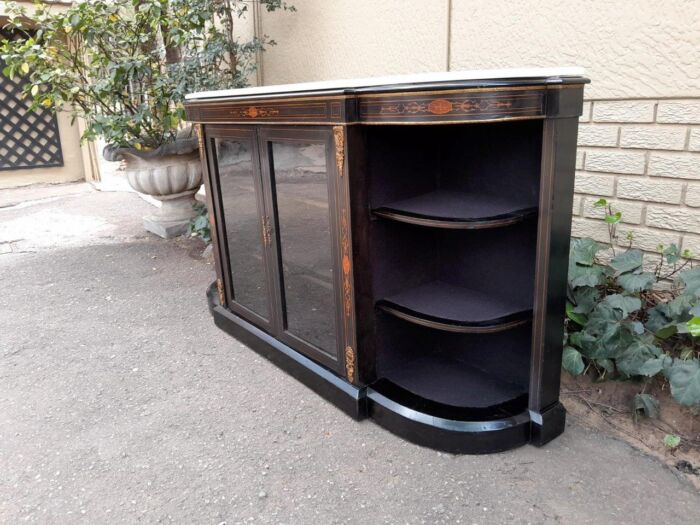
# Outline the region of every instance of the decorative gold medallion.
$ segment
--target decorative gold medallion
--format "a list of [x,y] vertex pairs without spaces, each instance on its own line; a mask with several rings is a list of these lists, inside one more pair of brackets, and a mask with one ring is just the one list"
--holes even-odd
[[435,99],[429,103],[428,107],[428,111],[434,114],[442,115],[448,113],[452,110],[453,105],[449,100],[445,99]]

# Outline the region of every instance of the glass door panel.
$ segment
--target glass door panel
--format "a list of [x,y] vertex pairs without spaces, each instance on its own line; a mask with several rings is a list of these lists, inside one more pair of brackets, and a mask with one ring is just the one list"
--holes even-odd
[[271,311],[265,257],[262,188],[258,166],[259,161],[253,134],[246,138],[219,136],[213,138],[213,152],[219,180],[224,233],[223,237],[228,253],[229,267],[229,303],[235,311],[236,305],[242,308],[242,314],[249,312],[266,323],[271,317]]
[[[294,138],[294,132],[290,132],[288,137],[283,137],[279,134],[268,134],[267,149],[276,223],[280,282],[282,302],[281,307],[285,333],[292,340],[291,344],[303,351],[321,352],[334,358],[337,354],[336,287],[334,241],[332,212],[334,206],[331,180],[327,163],[327,143],[325,132],[314,132],[316,139],[307,141],[302,138]],[[301,345],[293,343],[301,341]]]

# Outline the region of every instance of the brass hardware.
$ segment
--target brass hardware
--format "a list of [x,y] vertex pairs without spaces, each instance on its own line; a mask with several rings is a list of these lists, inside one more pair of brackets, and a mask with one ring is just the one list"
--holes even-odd
[[217,279],[217,281],[216,281],[219,300],[221,306],[225,306],[225,296],[224,287],[223,283],[221,279]]
[[345,346],[345,364],[346,374],[347,378],[350,383],[354,383],[355,379],[356,359],[355,353],[354,349],[350,346]]
[[338,176],[343,177],[344,167],[344,161],[345,155],[344,151],[345,141],[345,131],[343,126],[334,126],[333,131],[335,147],[335,153]]
[[201,124],[195,124],[195,129],[198,140],[198,142],[200,153],[200,157],[204,157],[204,151],[203,130],[203,125]]
[[262,218],[262,233],[264,245],[268,247],[271,246],[272,240],[272,229],[271,222],[269,216],[267,216]]
[[269,217],[270,216],[266,217],[266,227],[267,247],[271,246],[272,240],[272,229],[271,222]]

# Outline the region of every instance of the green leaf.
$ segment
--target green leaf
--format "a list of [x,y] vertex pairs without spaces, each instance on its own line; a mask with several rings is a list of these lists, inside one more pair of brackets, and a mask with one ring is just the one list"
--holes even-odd
[[663,370],[670,383],[672,396],[681,404],[687,406],[696,406],[700,405],[700,360],[694,359],[686,360],[674,359],[672,365]]
[[677,448],[681,444],[681,440],[680,436],[673,434],[666,434],[663,439],[663,443],[667,448],[672,450]]
[[593,204],[594,207],[598,207],[599,208],[607,206],[607,200],[603,198],[601,198]]
[[642,272],[640,273],[623,273],[617,277],[617,282],[627,293],[637,293],[651,288],[656,281],[655,277],[652,273],[646,272]]
[[604,219],[606,223],[611,224],[615,224],[619,222],[621,220],[622,214],[621,212],[617,212],[611,215],[609,214],[606,214]]
[[614,362],[610,359],[598,359],[595,361],[596,365],[600,368],[603,368],[606,372],[610,373],[614,373],[615,367]]
[[199,215],[201,216],[197,216],[195,220],[193,225],[195,229],[200,230],[207,227],[208,225],[208,217],[205,215]]
[[676,244],[671,244],[669,247],[663,250],[663,254],[668,264],[674,264],[680,260],[681,258],[680,250]]
[[572,375],[577,376],[584,372],[585,366],[580,352],[571,346],[565,346],[563,350],[562,363],[563,368]]
[[656,337],[660,339],[667,339],[672,336],[679,332],[676,324],[668,324],[655,332]]
[[629,323],[632,332],[637,335],[643,335],[645,331],[644,326],[641,322],[637,321],[633,321]]
[[660,407],[658,400],[653,395],[647,394],[636,394],[632,401],[633,416],[635,423],[637,422],[639,417],[646,417],[655,419],[659,417]]
[[585,326],[587,322],[587,317],[582,314],[576,313],[572,304],[568,302],[566,304],[566,314],[568,318],[576,323],[581,326]]
[[604,299],[604,303],[606,303],[612,307],[621,311],[623,316],[626,317],[631,313],[641,309],[641,300],[636,297],[630,297],[619,294],[613,294],[608,296]]
[[629,377],[633,376],[644,375],[643,371],[646,371],[645,365],[650,359],[659,357],[661,354],[661,349],[652,344],[646,342],[640,339],[638,339],[620,353],[617,358],[616,363],[618,370]]
[[574,289],[585,286],[586,287],[594,287],[603,284],[605,281],[605,270],[600,266],[596,265],[588,266],[570,263],[568,277],[570,286]]
[[700,296],[700,266],[692,269],[684,271],[679,274],[679,278],[685,287],[683,294],[687,295]]
[[572,310],[576,313],[587,315],[591,313],[600,298],[601,291],[594,287],[582,286],[573,290],[573,298],[575,306]]
[[700,317],[695,316],[686,323],[689,333],[694,337],[700,337]]
[[576,239],[572,241],[570,249],[570,260],[577,264],[588,266],[593,264],[595,255],[602,247],[601,245],[592,239],[588,238],[582,238],[580,239]]
[[630,249],[616,256],[610,261],[610,266],[619,273],[623,273],[632,271],[642,266],[643,260],[643,255],[641,251],[636,249]]
[[564,344],[566,344],[566,340],[568,339],[569,343],[579,348],[581,347],[582,343],[581,339],[582,339],[583,332],[570,332],[572,333],[565,334],[565,339]]
[[643,364],[639,369],[639,375],[650,377],[654,376],[672,364],[672,360],[669,356],[665,355],[658,356],[660,357],[650,359]]

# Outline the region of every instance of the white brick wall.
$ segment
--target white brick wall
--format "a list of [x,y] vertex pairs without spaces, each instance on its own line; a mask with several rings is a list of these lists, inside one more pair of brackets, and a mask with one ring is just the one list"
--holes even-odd
[[653,253],[659,244],[667,245],[674,243],[691,252],[700,260],[700,98],[659,100],[646,99],[632,100],[591,100],[585,102],[579,128],[578,150],[576,160],[576,179],[572,231],[574,236],[588,236],[600,241],[608,241],[607,225],[603,222],[604,211],[593,205],[601,196],[610,202],[614,211],[622,212],[622,222],[618,227],[618,244],[624,247],[628,245],[627,235],[633,235],[633,245]]
[[631,123],[650,123],[654,121],[655,101],[643,100],[638,100],[634,101],[600,101],[594,104],[593,121],[596,122]]

